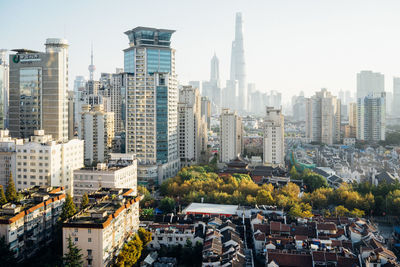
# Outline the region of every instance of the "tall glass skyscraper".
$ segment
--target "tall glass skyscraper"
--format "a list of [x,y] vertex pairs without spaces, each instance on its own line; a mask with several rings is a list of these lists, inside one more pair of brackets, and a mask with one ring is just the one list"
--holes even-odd
[[175,72],[175,50],[170,47],[170,39],[174,31],[170,30],[142,27],[138,27],[124,33],[128,36],[130,47],[124,50],[124,71],[129,74],[126,77],[127,98],[126,111],[126,153],[135,153],[139,161],[138,177],[143,183],[151,180],[156,183],[160,183],[164,179],[175,175],[179,167],[177,140],[177,111],[178,95],[177,78]]

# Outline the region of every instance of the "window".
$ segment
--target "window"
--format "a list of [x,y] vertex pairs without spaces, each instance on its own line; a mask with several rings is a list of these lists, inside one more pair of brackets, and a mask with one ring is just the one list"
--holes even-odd
[[78,229],[76,228],[74,230],[76,234],[78,231]]
[[87,251],[88,256],[92,255],[92,251],[93,250],[89,249]]
[[92,242],[92,239],[90,238],[88,238],[88,242]]
[[90,234],[91,233],[91,229],[88,229],[88,233]]
[[75,242],[78,242],[78,237],[75,237]]

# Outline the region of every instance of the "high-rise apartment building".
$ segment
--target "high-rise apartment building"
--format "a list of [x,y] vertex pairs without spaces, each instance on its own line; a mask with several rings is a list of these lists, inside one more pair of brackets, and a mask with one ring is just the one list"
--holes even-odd
[[109,152],[111,152],[112,147],[112,143],[114,136],[114,114],[111,112],[105,112],[103,109],[103,105],[95,105],[91,107],[90,105],[84,105],[82,108],[80,128],[78,129],[80,139],[85,141],[84,149],[85,153],[84,159],[87,164],[91,164],[94,162],[102,162],[106,160]]
[[366,141],[375,142],[385,140],[386,124],[386,100],[385,93],[384,92],[380,93],[372,93],[367,96],[358,99],[357,104],[357,139]]
[[176,175],[179,167],[178,148],[178,93],[177,78],[175,70],[175,50],[171,48],[171,37],[174,31],[170,30],[142,27],[138,27],[124,33],[129,37],[129,48],[124,50],[124,69],[128,74],[126,84],[127,88],[126,129],[126,153],[136,153],[139,162],[138,171],[138,178],[145,181],[151,180],[159,184],[165,179]]
[[314,96],[306,100],[306,137],[311,139],[313,142],[324,143],[330,145],[340,142],[341,138],[340,134],[341,118],[341,107],[340,100],[338,99],[325,89],[321,89],[321,92],[316,92]]
[[33,135],[35,130],[43,129],[57,141],[68,141],[68,98],[67,94],[68,86],[68,42],[64,39],[51,38],[46,40],[46,52],[39,52],[23,49],[12,50],[18,53],[10,55],[10,73],[9,80],[10,84],[9,97],[9,128],[10,132],[13,137],[27,138]]
[[357,98],[361,98],[367,96],[372,93],[380,93],[384,92],[384,76],[383,74],[370,71],[361,71],[361,72],[357,74]]
[[393,80],[393,97],[392,112],[393,116],[398,117],[400,117],[400,77],[394,77]]
[[247,104],[248,97],[247,90],[245,58],[244,52],[243,35],[243,28],[242,13],[236,13],[235,38],[235,39],[232,43],[231,58],[230,81],[229,85],[227,82],[227,87],[230,86],[230,87],[234,86],[233,80],[238,82],[238,103],[237,108],[241,111],[247,111],[248,102]]
[[44,130],[35,130],[34,135],[31,137],[29,142],[16,142],[15,156],[16,166],[12,173],[17,190],[25,189],[34,186],[64,186],[67,191],[72,193],[72,188],[73,170],[83,167],[83,153],[84,141],[76,139],[71,140],[65,143],[60,143],[52,139],[52,135],[45,135]]
[[204,119],[206,122],[207,126],[207,130],[210,130],[211,128],[211,104],[208,98],[206,97],[202,97],[201,100],[201,115]]
[[300,95],[292,98],[293,104],[292,102],[293,108],[293,119],[296,121],[305,121],[306,119],[306,98],[303,96],[305,95],[301,93]]
[[179,138],[178,142],[179,148],[179,156],[182,164],[186,165],[194,163],[199,163],[201,155],[204,150],[202,145],[208,136],[204,135],[204,130],[207,126],[205,121],[202,117],[201,110],[201,97],[198,89],[191,86],[183,86],[179,93],[178,114],[179,128],[178,126]]
[[4,189],[8,186],[8,182],[11,175],[15,175],[16,158],[15,156],[16,148],[16,144],[20,144],[24,141],[21,139],[18,140],[10,137],[8,130],[0,130],[0,186],[3,186]]
[[6,60],[7,50],[3,49],[0,49],[0,129],[7,129],[8,127],[8,114],[9,94],[9,66]]
[[348,107],[349,111],[348,113],[349,115],[349,125],[348,134],[346,137],[352,138],[356,138],[357,132],[357,103],[349,103]]
[[96,168],[90,167],[85,167],[80,169],[74,170],[74,198],[75,202],[80,202],[84,193],[92,193],[103,187],[106,188],[129,188],[133,189],[133,194],[137,195],[137,161],[134,154],[128,154],[110,153],[110,159],[105,163],[98,163]]
[[220,116],[220,161],[225,163],[230,161],[234,159],[242,153],[243,143],[243,130],[242,119],[235,113],[237,112],[232,112],[228,109],[222,109],[222,112]]
[[115,261],[115,256],[119,254],[125,243],[139,228],[139,203],[140,197],[135,194],[133,189],[115,189],[103,188],[89,195],[90,206],[83,212],[77,214],[63,223],[62,227],[63,243],[63,254],[68,253],[68,239],[70,238],[81,251],[84,259],[83,266],[88,267],[88,266],[99,267],[112,266]]
[[266,107],[266,116],[264,122],[264,127],[263,150],[263,164],[285,166],[284,153],[284,116],[281,109],[275,109],[272,107]]

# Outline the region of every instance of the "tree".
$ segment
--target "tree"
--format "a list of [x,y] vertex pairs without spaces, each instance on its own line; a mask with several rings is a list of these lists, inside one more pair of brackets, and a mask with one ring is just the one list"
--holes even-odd
[[335,213],[336,217],[340,217],[345,216],[349,214],[349,210],[343,206],[341,205],[337,206],[335,209]]
[[295,180],[299,178],[299,175],[294,165],[293,165],[289,173],[291,179]]
[[260,205],[272,205],[273,203],[273,198],[270,192],[263,189],[261,190],[259,190],[256,199],[256,203]]
[[2,186],[0,186],[0,206],[1,206],[7,203],[7,200]]
[[83,266],[83,261],[82,257],[83,257],[81,253],[81,249],[76,246],[72,241],[71,237],[69,235],[68,240],[68,250],[66,254],[65,253],[63,258],[64,266],[67,267],[78,267]]
[[63,222],[68,219],[72,217],[76,212],[76,208],[71,196],[68,194],[67,194],[65,202],[62,208],[62,211],[60,217],[60,221]]
[[138,233],[139,237],[143,244],[143,247],[145,247],[151,242],[152,238],[152,233],[148,231],[143,228],[139,228]]
[[6,191],[6,197],[8,202],[13,202],[17,200],[17,194],[14,183],[11,172],[10,175]]
[[166,197],[161,200],[159,208],[165,213],[170,213],[174,211],[175,209],[175,202],[172,198],[168,197]]
[[141,253],[143,249],[143,243],[139,237],[137,233],[135,235],[131,241],[124,245],[122,249],[117,258],[117,261],[116,266],[122,267],[127,266],[133,266],[139,259],[141,255]]
[[81,209],[85,209],[89,204],[89,201],[88,194],[85,192],[82,197],[81,205]]
[[317,189],[323,187],[328,187],[328,184],[326,178],[318,174],[311,172],[303,174],[302,178],[304,182],[307,186],[309,192],[312,192]]

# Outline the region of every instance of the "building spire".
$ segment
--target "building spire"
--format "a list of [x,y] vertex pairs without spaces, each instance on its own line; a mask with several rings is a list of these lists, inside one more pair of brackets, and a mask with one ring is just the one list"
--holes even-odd
[[96,69],[96,68],[93,62],[93,42],[91,45],[91,63],[88,68],[88,69],[90,73],[90,75],[89,80],[92,81],[93,81],[93,76],[94,72]]

